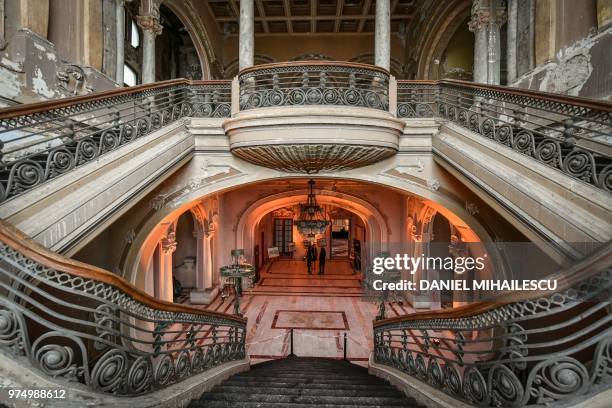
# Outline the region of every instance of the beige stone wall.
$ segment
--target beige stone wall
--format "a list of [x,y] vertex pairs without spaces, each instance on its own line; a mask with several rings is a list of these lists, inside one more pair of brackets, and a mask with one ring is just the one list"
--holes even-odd
[[103,44],[102,25],[102,1],[98,0],[50,0],[49,17],[49,40],[54,43],[59,53],[64,59],[79,64],[90,66],[98,70],[102,69]]
[[49,7],[49,0],[5,0],[5,39],[10,40],[17,30],[22,29],[27,29],[31,30],[43,38],[47,38]]

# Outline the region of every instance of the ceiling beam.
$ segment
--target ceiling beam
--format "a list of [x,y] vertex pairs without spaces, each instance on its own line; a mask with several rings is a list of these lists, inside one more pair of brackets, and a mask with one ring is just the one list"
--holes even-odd
[[310,13],[311,21],[310,19],[311,27],[311,32],[316,34],[317,30],[317,24],[316,22],[318,1],[316,0],[312,0],[310,1],[311,7]]
[[293,26],[291,18],[291,9],[290,2],[289,0],[285,0],[283,1],[285,16],[287,20],[286,22],[287,28],[288,33],[291,34],[293,33]]
[[344,4],[344,0],[336,0],[336,13],[335,17],[336,17],[334,24],[334,32],[338,33],[340,29],[341,18],[343,10]]
[[[262,0],[257,0],[256,3],[260,16],[264,17],[266,16],[265,11]],[[261,20],[264,32],[266,34],[270,33],[268,22],[265,20]]]
[[[369,15],[369,11],[371,7],[372,1],[373,0],[365,0],[361,15],[360,17],[364,17]],[[366,21],[366,19],[362,18],[359,23],[357,32],[362,33],[364,29]]]
[[[338,18],[334,15],[328,15],[318,16],[313,16],[277,16],[255,17],[255,21],[266,21],[270,22],[275,21],[307,21],[311,20],[318,21],[334,21]],[[345,19],[350,20],[359,20],[363,22],[374,19],[374,15],[354,15],[349,16],[344,16]],[[399,15],[393,15],[392,20],[403,19],[409,19],[414,16],[411,14],[403,14]],[[237,20],[232,17],[217,17],[216,19],[221,22],[234,22]]]
[[213,16],[214,19],[215,17],[215,22],[217,23],[219,31],[222,34],[224,34],[224,31],[223,22],[216,18],[210,2],[209,1],[205,2],[205,3],[211,16]]

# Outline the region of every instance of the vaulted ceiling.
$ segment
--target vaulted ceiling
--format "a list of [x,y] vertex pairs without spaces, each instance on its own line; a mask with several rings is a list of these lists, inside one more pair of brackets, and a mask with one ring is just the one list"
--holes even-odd
[[[359,34],[374,33],[375,0],[255,0],[255,33],[268,35],[328,33]],[[220,32],[236,35],[238,31],[239,0],[204,0],[215,19]],[[391,0],[391,30],[395,33],[402,33],[413,15],[415,6],[416,0]]]

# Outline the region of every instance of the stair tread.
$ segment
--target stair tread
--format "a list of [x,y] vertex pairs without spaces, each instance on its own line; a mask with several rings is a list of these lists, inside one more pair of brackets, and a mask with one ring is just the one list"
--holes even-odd
[[328,395],[332,395],[340,396],[344,395],[359,396],[393,396],[391,397],[403,396],[400,392],[392,387],[377,387],[374,389],[364,389],[357,387],[354,389],[318,388],[303,387],[270,387],[251,389],[252,388],[245,389],[244,387],[228,385],[221,385],[214,388],[210,393],[223,393],[228,392],[237,394],[247,392],[251,394],[284,395],[301,395],[305,393],[322,396]]
[[[363,407],[372,408],[376,407],[383,408],[390,406],[391,405],[379,405],[335,404],[323,404],[319,403],[313,404],[307,404],[301,403],[297,404],[275,403],[249,402],[208,401],[204,401],[194,400],[187,408],[282,408],[286,407],[297,408],[359,408]],[[395,406],[409,408],[422,408],[422,405],[412,404],[408,403],[401,405],[392,405]]]
[[191,402],[189,408],[211,407],[251,408],[280,407],[296,408],[305,407],[329,408],[384,407],[422,407],[412,398],[405,395],[385,380],[369,374],[366,368],[343,361],[328,359],[290,357],[283,359],[266,361],[252,366],[250,371],[234,375],[204,394],[198,399]]

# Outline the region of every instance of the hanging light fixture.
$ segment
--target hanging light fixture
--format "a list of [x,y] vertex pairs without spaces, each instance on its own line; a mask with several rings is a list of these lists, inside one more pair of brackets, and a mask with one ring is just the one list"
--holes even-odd
[[309,185],[309,192],[306,204],[300,204],[300,217],[294,222],[300,234],[307,237],[314,238],[316,235],[323,234],[330,223],[326,218],[323,210],[316,202],[316,198],[313,190],[314,186],[314,180],[310,179],[308,183]]

